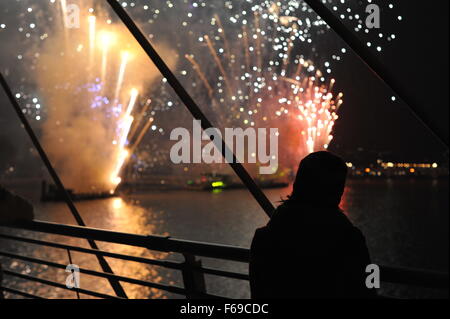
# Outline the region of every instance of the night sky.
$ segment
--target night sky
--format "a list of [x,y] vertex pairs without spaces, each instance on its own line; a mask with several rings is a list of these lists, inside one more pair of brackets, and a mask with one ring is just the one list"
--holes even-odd
[[[420,160],[448,162],[448,152],[412,114],[407,106],[399,102],[391,102],[392,92],[378,80],[356,56],[348,53],[346,59],[334,71],[334,75],[338,81],[336,88],[345,92],[345,102],[340,111],[340,118],[336,125],[331,150],[343,155],[350,160],[357,153],[368,160],[374,160],[379,153],[391,160]],[[394,2],[404,18],[403,22],[384,26],[383,11],[381,13],[382,28],[390,29],[398,35],[398,39],[386,46],[381,54],[377,54],[383,63],[387,65],[396,76],[398,82],[410,91],[420,107],[420,112],[448,142],[448,10],[449,2],[445,0],[421,1],[399,0]],[[3,109],[0,113],[0,144],[3,154],[10,152],[13,147],[10,139],[13,131],[6,128],[11,121],[12,112]],[[4,69],[11,62],[6,58],[14,45],[14,40],[6,44],[2,43],[0,67]],[[9,107],[5,96],[0,93],[0,102],[3,107]],[[379,3],[390,3],[387,1],[375,1]],[[2,3],[3,9],[6,3]]]
[[[337,124],[333,148],[337,151],[347,154],[361,148],[378,152],[389,152],[394,159],[429,159],[440,157],[445,153],[445,149],[412,114],[407,106],[399,103],[390,103],[389,99],[391,92],[360,63],[355,59],[348,59],[336,76],[339,80],[339,84],[346,88],[345,106],[341,109],[341,117]],[[382,62],[390,68],[400,83],[409,90],[421,108],[420,112],[427,117],[437,131],[444,132],[444,137],[448,141],[448,9],[449,2],[444,0],[422,1],[404,1],[395,1],[402,9],[403,21],[394,27],[399,35],[399,39],[384,51],[380,57]]]

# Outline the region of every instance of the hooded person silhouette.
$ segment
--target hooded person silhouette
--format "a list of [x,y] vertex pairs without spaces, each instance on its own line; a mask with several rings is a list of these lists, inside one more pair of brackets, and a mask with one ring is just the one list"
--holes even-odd
[[317,152],[309,155],[301,161],[293,187],[293,193],[276,210],[272,218],[266,226],[257,230],[251,244],[250,271],[251,298],[261,299],[267,298],[371,298],[376,296],[376,291],[366,288],[366,268],[371,262],[363,234],[353,225],[339,208],[340,201],[344,191],[347,173],[347,167],[341,158],[329,152]]

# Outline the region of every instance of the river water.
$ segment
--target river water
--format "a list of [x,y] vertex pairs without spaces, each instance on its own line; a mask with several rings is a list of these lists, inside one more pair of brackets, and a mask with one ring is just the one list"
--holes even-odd
[[[448,271],[449,226],[448,219],[448,180],[353,180],[348,183],[341,206],[348,216],[365,234],[373,261],[377,264]],[[177,238],[249,247],[256,228],[265,225],[268,219],[247,190],[226,190],[220,193],[193,191],[151,191],[118,198],[81,202],[75,203],[88,226],[138,234],[168,235]],[[115,273],[132,277],[165,284],[182,286],[182,279],[179,272],[131,262],[108,259]],[[38,203],[36,188],[18,190],[34,202],[36,219],[62,223],[75,224],[73,219],[64,203]],[[68,264],[67,251],[26,244],[20,244],[7,240],[0,240],[1,250],[53,261]],[[67,274],[63,269],[55,269],[0,257],[4,268],[30,275],[44,278],[64,284]],[[249,297],[248,282],[212,276],[206,276],[208,292],[241,299]],[[29,282],[5,276],[6,285],[29,292],[49,297],[76,298],[73,292]],[[100,249],[158,259],[181,260],[179,255],[160,253],[133,247],[103,243],[99,243]],[[383,292],[394,296],[409,297],[448,296],[448,292],[438,292],[383,284]],[[180,298],[180,296],[149,288],[128,284],[123,284],[130,298]],[[1,228],[2,233],[12,233],[88,247],[86,241]],[[81,274],[81,287],[112,294],[107,281]],[[242,272],[247,272],[247,265],[210,259],[202,259],[205,265]],[[77,253],[72,253],[73,262],[83,268],[100,270],[96,258]],[[290,192],[290,188],[265,190],[269,198],[275,203]]]

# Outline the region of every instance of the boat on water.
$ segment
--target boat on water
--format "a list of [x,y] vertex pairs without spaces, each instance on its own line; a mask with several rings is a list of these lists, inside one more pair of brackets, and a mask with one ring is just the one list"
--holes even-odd
[[[234,179],[231,175],[223,174],[217,174],[209,173],[207,174],[203,174],[199,180],[193,181],[188,181],[188,185],[190,189],[205,190],[203,191],[234,189],[243,189],[247,187],[244,184]],[[289,184],[287,181],[277,180],[255,180],[256,184],[261,188],[283,188],[289,186]]]

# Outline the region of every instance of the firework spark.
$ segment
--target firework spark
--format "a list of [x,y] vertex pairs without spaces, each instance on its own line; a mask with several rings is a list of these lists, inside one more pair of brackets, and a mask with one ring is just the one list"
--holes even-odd
[[[204,0],[190,1],[153,1],[151,5],[139,0],[133,2],[121,1],[152,42],[164,42],[176,49],[177,55],[162,45],[158,50],[209,118],[219,127],[251,126],[280,128],[281,154],[280,165],[291,166],[297,162],[299,157],[312,151],[327,148],[331,141],[333,127],[338,118],[337,113],[343,102],[343,93],[335,92],[334,67],[344,59],[347,50],[329,31],[329,27],[301,0],[282,1],[257,0],[235,1]],[[143,86],[161,76],[152,64],[142,67],[148,61],[126,31],[113,22],[104,5],[89,1],[82,1],[81,29],[64,28],[67,3],[63,0],[37,4],[33,1],[23,0],[17,5],[21,6],[19,31],[24,47],[18,50],[17,57],[27,70],[33,70],[39,87],[56,88],[54,92],[43,92],[41,97],[30,93],[34,86],[21,86],[17,93],[25,106],[23,110],[37,121],[44,121],[44,141],[55,161],[62,164],[60,170],[73,172],[76,177],[66,176],[66,180],[82,179],[93,185],[92,180],[99,180],[113,188],[117,184],[121,169],[140,145],[156,154],[143,161],[137,156],[136,161],[149,168],[156,163],[167,163],[167,154],[153,147],[158,141],[146,144],[145,134],[148,130],[161,134],[152,138],[164,138],[164,132],[171,128],[172,118],[164,120],[163,111],[180,113],[181,104],[174,98],[165,80],[154,86]],[[364,22],[366,5],[373,1],[356,1],[326,0],[326,5],[351,28],[360,33],[367,45],[378,52],[398,36],[389,30],[367,30]],[[142,106],[138,98],[130,116],[134,118],[128,130],[125,115],[131,99],[130,91],[133,87],[138,89],[141,97],[152,100],[152,104]],[[70,165],[67,158],[74,157],[74,149],[64,151],[63,145],[81,145],[94,151]],[[77,127],[77,132],[86,131],[99,139],[99,144],[68,131],[67,127]],[[396,13],[397,6],[389,4],[385,12],[398,22],[403,18]],[[103,165],[106,172],[100,176],[88,167]],[[9,25],[1,24],[1,30],[12,30]],[[55,105],[67,105],[56,111]],[[123,134],[128,131],[128,137],[124,139]],[[104,160],[97,159],[100,152]]]
[[[311,60],[307,60],[298,45],[304,36],[300,25],[301,21],[297,17],[281,16],[282,7],[278,4],[273,3],[266,8],[259,6],[253,7],[253,11],[231,21],[232,25],[241,22],[241,27],[237,28],[224,23],[217,14],[211,17],[209,33],[198,36],[198,46],[185,56],[192,69],[189,81],[198,82],[197,90],[207,91],[211,107],[205,111],[211,117],[216,118],[216,122],[225,127],[245,126],[254,127],[279,127],[283,155],[280,160],[283,166],[288,167],[295,164],[299,158],[315,151],[327,149],[332,139],[332,129],[338,117],[337,112],[343,101],[343,93],[333,94],[335,79],[331,79],[327,82],[326,78]],[[271,30],[272,36],[265,30]]]
[[[144,85],[149,85],[161,75],[129,35],[123,26],[111,23],[106,14],[95,12],[90,5],[81,7],[80,28],[73,29],[53,27],[53,32],[39,48],[39,58],[33,66],[36,70],[35,75],[37,84],[46,89],[41,92],[41,97],[46,106],[46,117],[42,126],[43,132],[43,144],[66,185],[79,192],[96,191],[114,191],[121,181],[121,170],[130,156],[130,133],[136,130],[133,126],[135,113],[142,109],[139,99],[139,93]],[[63,23],[66,12],[65,2],[61,1],[55,9],[55,13],[60,18],[55,20]],[[159,50],[173,56],[165,45],[158,45]],[[177,58],[171,58],[168,63],[173,67]],[[146,68],[145,75],[140,69]]]

